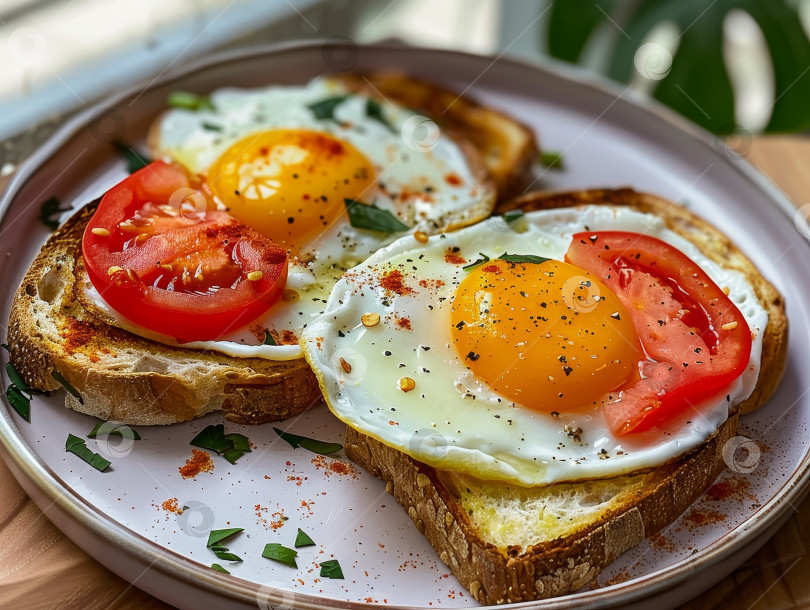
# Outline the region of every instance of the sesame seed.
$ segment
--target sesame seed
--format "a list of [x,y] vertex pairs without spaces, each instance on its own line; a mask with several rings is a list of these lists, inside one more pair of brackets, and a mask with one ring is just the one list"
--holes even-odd
[[92,234],[103,237],[106,237],[110,235],[110,231],[104,228],[98,227],[94,227],[96,228],[91,229]]
[[731,330],[737,327],[738,323],[737,321],[733,321],[722,325],[721,328],[723,330]]
[[427,234],[421,231],[416,231],[414,234],[414,238],[420,243],[427,243],[429,238]]
[[260,271],[252,271],[247,274],[247,279],[251,281],[258,281],[262,279],[263,275],[264,274]]
[[339,360],[341,367],[346,373],[350,373],[352,369],[351,364],[348,362],[342,357]]

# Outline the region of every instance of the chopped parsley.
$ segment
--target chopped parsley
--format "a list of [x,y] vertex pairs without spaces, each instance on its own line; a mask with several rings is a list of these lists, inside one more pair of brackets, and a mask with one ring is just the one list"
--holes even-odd
[[210,548],[218,559],[227,561],[240,562],[244,561],[240,557],[230,552],[227,548],[218,546],[210,547]]
[[332,559],[320,563],[320,576],[332,579],[344,579],[344,576],[338,560]]
[[218,572],[225,574],[230,574],[230,572],[217,563],[212,563],[211,568]]
[[273,338],[269,330],[265,330],[265,337],[263,342],[262,345],[266,345],[275,346],[277,345],[277,343]]
[[463,270],[468,271],[472,270],[476,267],[486,263],[492,260],[488,256],[483,253],[479,252],[479,256],[480,258],[473,262],[469,264],[462,267]]
[[[6,390],[6,396],[9,403],[16,412],[26,421],[30,423],[30,400],[34,394],[39,394],[43,393],[28,386],[28,385],[10,362],[6,363],[6,371],[10,380]],[[7,350],[10,348],[4,343],[2,347]]]
[[75,454],[91,466],[102,472],[103,472],[110,466],[111,462],[88,448],[84,439],[68,433],[68,435],[65,446],[66,451]]
[[313,540],[302,530],[298,527],[296,538],[293,546],[297,548],[307,546],[314,546],[315,544]]
[[505,253],[498,257],[498,259],[513,263],[528,263],[539,264],[553,259],[535,255],[525,255],[509,254],[505,252]]
[[146,155],[142,155],[126,144],[120,141],[115,141],[114,144],[125,160],[127,164],[127,169],[130,174],[135,173],[152,162]]
[[225,434],[223,424],[217,424],[208,426],[195,436],[189,444],[204,449],[214,451],[233,465],[246,453],[251,452],[249,439],[245,436],[237,433],[233,433]]
[[330,120],[337,121],[334,115],[336,108],[348,98],[348,95],[343,95],[327,98],[319,102],[314,103],[307,106],[317,120]]
[[210,548],[217,545],[220,542],[240,532],[244,531],[244,528],[226,528],[228,529],[212,530],[210,532],[206,547]]
[[218,559],[229,561],[239,562],[243,561],[240,557],[230,552],[228,548],[218,543],[240,532],[244,531],[244,528],[228,528],[219,530],[211,530],[206,547],[213,552]]
[[58,370],[54,369],[51,372],[52,377],[71,395],[78,400],[79,403],[83,405],[84,401],[78,391],[69,383],[66,380]]
[[368,98],[366,105],[366,116],[380,123],[392,132],[396,132],[394,128],[385,116],[379,103],[374,98]]
[[52,196],[44,201],[41,205],[39,219],[49,230],[53,231],[57,229],[59,225],[58,215],[63,212],[67,211],[71,208],[61,208],[59,199]]
[[191,92],[179,91],[171,92],[166,102],[170,107],[179,108],[195,111],[206,110],[216,110],[208,96],[200,96]]
[[341,444],[337,443],[327,442],[314,439],[285,432],[273,426],[273,430],[284,440],[294,448],[300,447],[322,455],[326,455],[337,452],[343,448]]
[[506,212],[503,214],[501,216],[505,222],[510,223],[524,216],[525,214],[524,210],[520,209],[515,209]]
[[367,229],[382,232],[387,234],[406,231],[410,228],[389,211],[380,208],[373,204],[367,204],[353,199],[345,198],[344,201],[349,217],[350,223],[353,227]]
[[293,549],[289,548],[277,543],[270,543],[265,546],[261,556],[295,568],[297,568],[296,558],[298,553]]
[[6,390],[6,396],[8,401],[14,410],[26,421],[30,423],[30,396],[26,396],[17,386],[10,384]]
[[549,151],[540,153],[538,160],[542,165],[550,169],[564,169],[563,157],[561,152]]

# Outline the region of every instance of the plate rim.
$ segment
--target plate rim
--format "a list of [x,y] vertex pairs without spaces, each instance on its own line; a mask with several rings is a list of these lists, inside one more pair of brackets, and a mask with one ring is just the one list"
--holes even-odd
[[[4,398],[5,409],[0,409],[0,441],[6,462],[13,458],[15,468],[10,468],[16,479],[19,470],[26,478],[21,484],[29,495],[27,484],[32,484],[67,515],[137,561],[149,563],[151,568],[180,579],[188,586],[220,595],[227,594],[235,601],[255,603],[260,590],[266,590],[268,602],[283,602],[285,590],[268,588],[236,576],[227,577],[194,560],[169,549],[123,526],[85,501],[50,469],[24,440]],[[688,557],[660,570],[626,582],[555,598],[512,604],[515,608],[532,607],[557,608],[611,606],[636,602],[682,585],[694,570],[710,567],[730,558],[734,552],[752,544],[787,517],[793,502],[799,502],[810,489],[810,452],[809,448],[794,471],[758,511],[730,532],[715,539],[699,557]],[[0,223],[4,220],[17,194],[39,167],[100,113],[151,87],[164,85],[214,67],[243,59],[303,52],[320,53],[326,48],[343,46],[346,41],[326,40],[285,42],[223,52],[203,57],[171,70],[145,85],[141,83],[102,99],[71,118],[17,168],[0,199]],[[653,99],[632,93],[622,99],[639,111],[648,113],[714,151],[727,169],[732,169],[760,191],[769,204],[791,219],[797,208],[773,182],[743,158],[733,160],[719,153],[718,145],[725,147],[722,141]],[[540,60],[504,55],[497,60],[526,70],[542,72],[603,95],[618,97],[620,92],[618,85],[583,68],[549,58]],[[491,56],[450,49],[408,46],[396,41],[366,44],[352,43],[365,52],[372,53],[377,49],[399,53],[454,56],[463,61],[480,61]],[[365,604],[295,592],[295,606],[310,608],[366,608]]]

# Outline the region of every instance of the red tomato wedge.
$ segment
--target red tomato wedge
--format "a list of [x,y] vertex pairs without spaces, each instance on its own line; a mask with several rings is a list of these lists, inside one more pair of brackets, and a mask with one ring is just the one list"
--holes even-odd
[[645,431],[713,395],[742,374],[748,364],[752,342],[750,330],[741,312],[699,266],[679,250],[659,239],[636,233],[613,231],[575,233],[565,257],[567,261],[598,276],[618,297],[630,313],[641,344],[649,359],[640,363],[641,380],[621,390],[620,401],[603,405],[603,412],[613,432],[619,435]]
[[82,253],[89,278],[107,303],[120,314],[147,329],[186,341],[216,339],[254,320],[272,306],[282,293],[287,278],[287,254],[279,246],[223,211],[218,211],[199,183],[181,167],[158,161],[150,164],[122,181],[104,195],[83,236]]

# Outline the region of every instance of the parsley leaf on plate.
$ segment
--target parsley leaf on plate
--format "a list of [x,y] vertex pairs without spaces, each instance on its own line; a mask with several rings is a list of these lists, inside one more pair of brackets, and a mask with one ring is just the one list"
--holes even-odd
[[284,440],[294,448],[302,447],[318,454],[327,455],[338,451],[343,448],[342,444],[322,441],[306,437],[283,431],[273,426],[273,430]]
[[315,545],[314,541],[302,530],[298,527],[296,538],[293,546],[297,548],[307,546],[311,546]]
[[268,543],[265,547],[262,553],[263,557],[282,563],[291,567],[297,568],[296,557],[298,553],[294,550],[277,543]]
[[332,579],[344,579],[344,576],[338,560],[335,559],[331,560],[327,560],[320,563],[320,576]]
[[66,451],[76,455],[93,467],[102,472],[110,466],[111,462],[88,448],[84,439],[68,433],[68,435],[65,446]]

